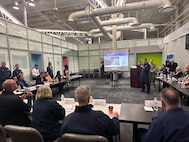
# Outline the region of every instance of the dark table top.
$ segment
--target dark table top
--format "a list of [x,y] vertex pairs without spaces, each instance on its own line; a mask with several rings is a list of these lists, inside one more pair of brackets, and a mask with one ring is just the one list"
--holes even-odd
[[[148,112],[147,113],[144,109],[144,104],[136,104],[126,103],[122,103],[121,106],[120,115],[119,120],[122,122],[132,123],[143,124],[150,124],[152,122],[153,118],[157,117],[157,116],[162,114],[166,112],[162,109],[158,111]],[[189,111],[189,107],[187,106],[182,106],[183,109],[187,111]]]
[[126,103],[122,103],[121,106],[120,115],[119,120],[122,122],[135,123],[146,124],[150,124],[152,121],[152,119],[165,112],[163,110],[150,112],[146,112],[144,109],[144,104],[136,104]]
[[181,85],[178,84],[178,82],[174,81],[171,83],[167,81],[169,80],[161,78],[156,78],[156,80],[161,81],[167,84],[172,87],[179,92],[180,92],[188,96],[189,96],[189,88],[182,88]]

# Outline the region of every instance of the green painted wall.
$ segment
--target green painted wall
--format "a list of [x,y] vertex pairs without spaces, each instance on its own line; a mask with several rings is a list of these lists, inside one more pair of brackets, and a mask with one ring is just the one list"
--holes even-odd
[[162,52],[154,52],[152,53],[137,53],[136,56],[136,62],[140,61],[139,60],[143,63],[144,58],[148,58],[147,59],[149,63],[150,59],[152,59],[155,65],[158,67],[162,65]]

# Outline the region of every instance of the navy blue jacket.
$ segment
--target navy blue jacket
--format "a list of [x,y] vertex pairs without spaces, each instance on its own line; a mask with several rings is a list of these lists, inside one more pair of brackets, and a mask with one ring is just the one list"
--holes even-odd
[[3,126],[8,124],[13,125],[30,126],[31,121],[30,120],[27,113],[30,112],[31,106],[31,98],[28,102],[30,103],[28,104],[24,103],[22,99],[18,96],[14,94],[11,92],[4,91],[0,96],[0,124],[4,125]]
[[51,141],[56,139],[60,136],[60,132],[61,124],[59,124],[59,120],[62,120],[65,116],[65,109],[61,106],[54,100],[50,98],[45,98],[47,99],[39,99],[35,101],[33,106],[32,121],[32,127],[33,127],[39,131],[42,135],[45,141],[49,140]]
[[23,73],[22,70],[18,69],[15,69],[13,72],[13,76],[17,76],[21,73]]
[[9,68],[5,67],[2,67],[1,65],[0,70],[0,81],[1,83],[5,81],[5,80],[10,78],[11,74],[11,70],[10,72]]
[[167,111],[165,114],[160,116],[152,122],[145,137],[144,142],[189,142],[189,112],[184,111],[182,108],[175,108],[177,109],[172,109]]
[[150,65],[147,63],[143,65],[143,68],[141,68],[141,77],[149,77],[149,75]]
[[54,77],[52,68],[49,66],[47,67],[47,71],[51,77],[52,79]]
[[100,111],[95,111],[91,109],[92,107],[92,105],[89,105],[85,106],[76,106],[75,112],[72,113],[66,117],[65,118],[62,125],[61,130],[61,135],[65,133],[74,133],[81,134],[100,135],[105,137],[110,141],[108,142],[113,142],[113,140],[112,136],[115,135],[119,134],[120,127],[119,126],[119,120],[116,118],[110,119],[107,115]]
[[[38,84],[44,84],[44,81],[48,81],[45,79],[45,77],[42,78],[40,75],[36,77],[36,85],[38,85]],[[43,80],[42,80],[43,79]]]
[[29,87],[29,84],[24,80],[19,80],[18,79],[17,84],[20,85],[21,89],[23,89],[23,87]]

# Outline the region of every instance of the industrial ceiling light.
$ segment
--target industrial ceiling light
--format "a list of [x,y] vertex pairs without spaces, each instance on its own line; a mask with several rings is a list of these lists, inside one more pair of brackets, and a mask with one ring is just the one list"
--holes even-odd
[[13,7],[13,9],[18,10],[19,10],[19,3],[17,2],[16,1]]
[[159,9],[159,12],[163,13],[170,12],[176,9],[176,6],[172,6],[170,1],[168,0],[162,0],[162,2],[163,6]]
[[34,7],[35,5],[35,4],[34,0],[30,0],[28,4],[29,6]]

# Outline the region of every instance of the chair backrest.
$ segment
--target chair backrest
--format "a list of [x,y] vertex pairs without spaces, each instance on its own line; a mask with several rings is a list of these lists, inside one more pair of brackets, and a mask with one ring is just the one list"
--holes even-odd
[[4,128],[9,136],[10,136],[11,140],[11,142],[44,142],[43,138],[39,132],[35,129],[30,127],[19,126],[13,125],[6,125]]
[[0,125],[0,141],[3,142],[7,142],[6,133],[2,125]]
[[108,141],[105,137],[98,135],[85,135],[79,134],[69,133],[65,133],[62,137],[61,142],[108,142]]

